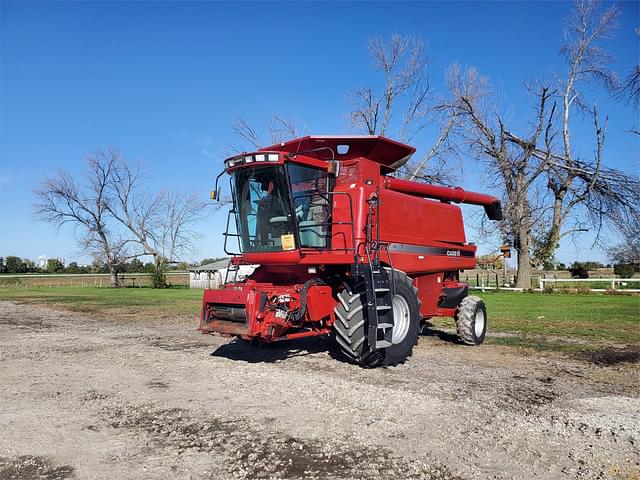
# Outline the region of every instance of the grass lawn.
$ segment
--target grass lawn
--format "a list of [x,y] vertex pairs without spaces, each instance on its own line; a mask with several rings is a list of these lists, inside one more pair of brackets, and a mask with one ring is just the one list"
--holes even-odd
[[[490,331],[517,333],[517,337],[493,338],[489,340],[494,343],[529,346],[543,349],[548,342],[541,342],[537,336],[558,337],[573,337],[586,340],[605,340],[623,343],[640,343],[640,296],[584,294],[554,294],[497,292],[480,294],[487,304]],[[202,290],[191,290],[187,288],[173,288],[162,290],[147,288],[126,288],[118,289],[83,287],[63,287],[59,288],[0,288],[0,300],[11,300],[62,307],[74,311],[107,313],[112,312],[141,313],[141,318],[151,314],[191,316],[199,314]],[[433,319],[435,326],[454,326],[453,319]]]
[[202,290],[194,290],[184,287],[175,287],[167,289],[137,288],[121,288],[117,289],[86,287],[71,287],[49,288],[0,288],[0,300],[12,300],[61,307],[74,311],[91,313],[96,312],[107,313],[111,312],[150,313],[185,315],[199,315],[202,296]]
[[497,331],[518,332],[529,334],[560,335],[630,342],[640,342],[640,296],[584,294],[543,294],[483,293],[482,298],[486,301],[491,328]]
[[[489,331],[515,333],[520,334],[515,337],[503,337],[487,339],[491,343],[530,347],[540,349],[571,350],[581,350],[581,345],[561,343],[553,345],[539,337],[568,337],[598,341],[602,340],[623,343],[640,343],[640,296],[585,294],[559,294],[490,292],[480,293],[475,292],[471,294],[482,297],[487,307],[489,322]],[[432,319],[436,326],[455,327],[453,319]]]

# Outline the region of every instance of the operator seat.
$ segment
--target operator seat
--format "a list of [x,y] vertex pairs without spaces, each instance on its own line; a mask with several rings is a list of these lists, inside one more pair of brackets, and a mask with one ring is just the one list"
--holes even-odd
[[317,194],[310,197],[304,218],[299,220],[300,234],[300,239],[303,246],[312,247],[327,247],[328,207],[327,199],[322,194]]

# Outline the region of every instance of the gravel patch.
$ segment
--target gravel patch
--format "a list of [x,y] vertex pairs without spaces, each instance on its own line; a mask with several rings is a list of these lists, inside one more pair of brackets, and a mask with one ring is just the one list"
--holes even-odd
[[367,370],[341,361],[326,338],[276,344],[258,349],[245,342],[200,335],[186,319],[136,321],[130,312],[111,319],[0,301],[0,478],[62,478],[346,479],[403,478],[420,479],[640,479],[640,375],[635,354],[638,346],[619,346],[587,358],[489,345],[470,349],[438,336],[422,336],[412,358],[401,367]]

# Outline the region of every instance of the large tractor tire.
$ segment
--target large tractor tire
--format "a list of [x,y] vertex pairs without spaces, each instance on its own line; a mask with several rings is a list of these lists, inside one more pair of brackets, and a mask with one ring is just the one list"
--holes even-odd
[[464,344],[471,345],[480,345],[484,340],[487,328],[487,313],[485,304],[479,297],[473,296],[467,296],[461,302],[456,313],[455,319],[459,338]]
[[334,326],[335,338],[344,354],[352,360],[365,367],[394,366],[402,363],[411,356],[413,347],[417,343],[420,320],[420,303],[417,296],[417,290],[408,276],[402,272],[393,269],[393,279],[395,283],[395,294],[392,300],[393,305],[394,323],[392,334],[392,345],[386,348],[372,351],[368,344],[366,328],[366,295],[363,284],[345,284],[345,289],[338,294],[338,303],[335,308],[336,320]]

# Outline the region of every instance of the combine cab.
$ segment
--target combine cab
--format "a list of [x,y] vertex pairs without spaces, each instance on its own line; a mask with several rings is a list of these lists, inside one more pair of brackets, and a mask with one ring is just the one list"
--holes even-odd
[[[222,289],[204,291],[200,328],[201,333],[215,333],[268,342],[331,334],[347,357],[364,366],[397,365],[410,356],[423,320],[436,316],[454,316],[461,341],[474,346],[483,342],[487,325],[486,305],[479,298],[468,295],[468,285],[459,281],[459,271],[474,268],[476,247],[466,242],[461,209],[452,203],[483,205],[490,219],[501,220],[500,200],[488,195],[398,179],[389,175],[409,160],[415,148],[378,136],[330,137],[309,136],[227,159],[222,174],[229,174],[233,202],[225,234],[225,251],[232,256],[227,282]],[[243,265],[260,265],[245,281],[234,281],[233,271]]]

